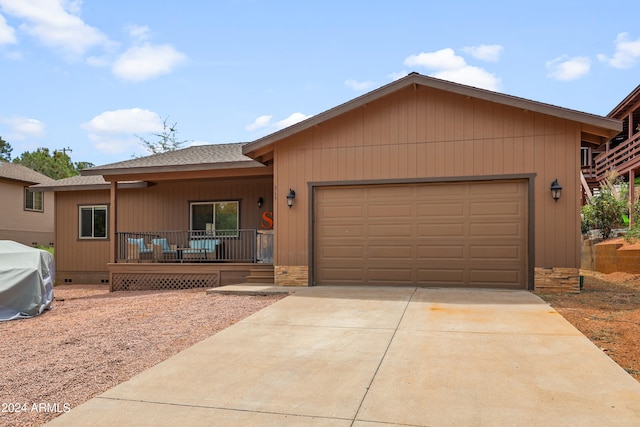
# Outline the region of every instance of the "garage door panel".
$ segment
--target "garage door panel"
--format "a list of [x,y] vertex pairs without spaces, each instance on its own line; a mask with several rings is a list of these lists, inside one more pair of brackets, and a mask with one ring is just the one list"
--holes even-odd
[[470,245],[469,259],[473,260],[480,259],[480,260],[489,259],[496,259],[520,262],[524,261],[520,249],[520,245]]
[[505,201],[501,202],[476,202],[470,203],[470,211],[471,215],[476,216],[487,215],[491,216],[504,217],[504,216],[511,217],[520,214],[521,204],[516,201]]
[[489,236],[511,236],[519,239],[523,232],[523,231],[520,223],[513,222],[495,223],[487,223],[475,222],[470,224],[470,236],[481,236],[485,238]]
[[343,206],[337,206],[330,208],[325,208],[321,210],[320,215],[327,220],[338,218],[342,221],[346,220],[344,219],[362,218],[364,213],[364,207],[360,205],[354,205],[348,206],[341,205]]
[[386,237],[395,238],[401,236],[406,238],[410,238],[413,234],[413,224],[375,224],[375,223],[367,226],[366,228],[368,236],[373,237]]
[[437,203],[428,203],[418,203],[418,215],[425,218],[432,217],[459,217],[464,215],[464,203],[447,203],[443,202]]
[[425,185],[419,185],[415,186],[416,190],[416,196],[421,199],[426,200],[432,200],[436,198],[440,200],[446,198],[460,199],[460,197],[467,193],[468,190],[462,186],[455,184],[435,184],[431,185],[427,184]]
[[394,217],[400,220],[404,218],[411,219],[415,216],[412,206],[403,205],[399,205],[396,203],[378,204],[377,202],[376,204],[372,204],[367,207],[367,216],[372,219],[379,218],[389,218],[389,211],[392,210]]
[[398,284],[399,283],[409,283],[413,282],[413,269],[409,267],[405,268],[395,268],[390,267],[386,268],[372,268],[368,269],[368,281],[381,283],[381,282]]
[[[424,286],[472,286],[514,288],[527,288],[528,185],[525,180],[515,181],[471,182],[440,184],[420,184],[376,185],[348,188],[349,197],[335,195],[347,189],[343,187],[317,188],[314,197],[315,220],[314,229],[314,284],[384,284],[389,285],[410,284]],[[363,212],[361,217],[354,212]]]
[[371,260],[392,260],[401,261],[412,258],[414,249],[412,245],[380,245],[368,244],[368,258]]
[[465,232],[465,223],[433,223],[431,224],[418,224],[417,229],[417,236],[420,237],[437,237],[464,236]]
[[457,268],[453,269],[445,269],[441,268],[425,269],[419,268],[417,271],[418,282],[422,284],[427,284],[434,286],[442,285],[446,284],[450,285],[455,284],[462,286],[465,281],[465,272]]
[[321,250],[320,256],[327,259],[362,259],[364,256],[364,249],[363,245],[352,246],[346,245],[325,245]]
[[320,232],[318,237],[323,238],[364,238],[364,226],[355,224],[344,224],[342,225],[328,225],[324,226]]
[[519,271],[490,269],[482,270],[471,269],[469,273],[470,285],[480,285],[484,286],[488,285],[505,286],[513,286],[518,285],[521,279]]
[[454,260],[458,261],[464,258],[465,247],[462,245],[418,245],[417,254],[419,260]]
[[326,279],[328,283],[356,282],[361,283],[364,272],[364,269],[359,268],[345,267],[333,267],[320,270],[322,277]]

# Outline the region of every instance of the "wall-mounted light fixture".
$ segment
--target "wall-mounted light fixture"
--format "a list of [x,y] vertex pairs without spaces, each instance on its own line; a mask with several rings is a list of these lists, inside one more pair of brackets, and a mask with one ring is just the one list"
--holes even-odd
[[559,185],[557,178],[551,184],[550,190],[551,192],[552,197],[556,203],[560,197],[562,188],[563,187]]
[[294,190],[292,189],[290,189],[290,190],[287,196],[286,195],[287,200],[287,204],[289,207],[290,208],[293,206],[295,197],[296,195]]
[[264,202],[263,198],[261,197],[260,196],[257,202],[258,208],[261,208]]

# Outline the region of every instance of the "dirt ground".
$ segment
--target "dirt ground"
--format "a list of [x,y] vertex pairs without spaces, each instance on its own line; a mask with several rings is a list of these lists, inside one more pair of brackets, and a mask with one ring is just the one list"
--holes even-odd
[[539,295],[595,344],[638,381],[640,380],[640,276],[624,273],[617,273],[605,274],[583,270],[584,282],[583,289],[580,294],[546,295]]
[[0,322],[0,426],[38,426],[181,351],[282,298],[278,295],[269,297],[205,295],[204,289],[173,291],[108,292],[108,286],[61,285],[54,288],[55,298],[52,309],[35,318]]

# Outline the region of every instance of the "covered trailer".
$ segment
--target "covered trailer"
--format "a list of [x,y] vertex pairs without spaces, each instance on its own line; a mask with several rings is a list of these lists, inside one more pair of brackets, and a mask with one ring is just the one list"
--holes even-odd
[[46,251],[34,248],[12,241],[0,240],[0,321],[32,317],[40,314],[45,310],[50,308],[53,298],[53,290],[55,269],[53,255]]

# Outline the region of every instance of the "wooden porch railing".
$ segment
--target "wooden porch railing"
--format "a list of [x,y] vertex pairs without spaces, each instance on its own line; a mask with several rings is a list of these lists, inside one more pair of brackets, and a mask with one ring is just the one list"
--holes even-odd
[[227,230],[205,231],[199,230],[181,231],[127,232],[116,232],[116,262],[165,262],[174,263],[197,262],[224,262],[257,263],[257,229],[241,229],[239,230]]
[[595,171],[597,179],[600,180],[605,177],[607,173],[614,170],[619,174],[624,174],[631,170],[640,166],[640,132],[638,132],[631,137],[617,146],[595,157]]

